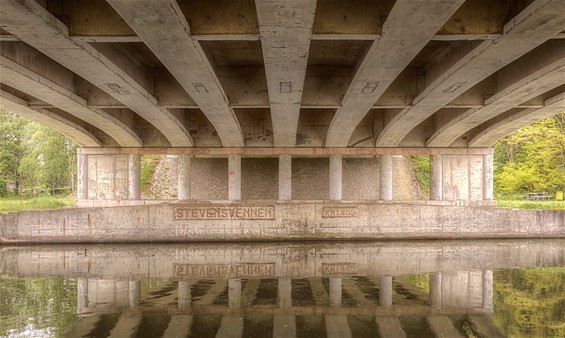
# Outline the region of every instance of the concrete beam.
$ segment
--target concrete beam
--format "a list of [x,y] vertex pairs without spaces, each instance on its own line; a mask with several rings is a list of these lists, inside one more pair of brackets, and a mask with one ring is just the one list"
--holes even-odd
[[267,82],[270,103],[275,147],[296,145],[296,137],[309,50],[316,5],[316,0],[287,0],[283,1],[269,0],[260,0],[256,3]]
[[[129,74],[136,74],[137,66],[130,60],[120,59],[122,69],[99,51],[87,43],[70,40],[68,27],[61,22],[38,3],[32,0],[2,0],[1,5],[0,19],[2,23],[2,28],[38,50],[106,92],[142,117],[157,128],[165,136],[172,146],[185,147],[194,145],[186,126],[167,110],[158,106],[156,99]],[[124,69],[130,70],[127,74]]]
[[430,68],[428,75],[430,84],[413,102],[414,106],[405,108],[390,120],[376,141],[376,147],[397,147],[408,133],[448,103],[490,75],[562,31],[565,18],[565,13],[562,9],[564,3],[560,0],[536,0],[505,25],[503,35],[495,40],[484,41],[475,47],[476,43],[466,44],[456,50],[442,62]]
[[534,51],[501,70],[498,75],[500,91],[485,101],[485,106],[480,109],[471,109],[453,118],[437,129],[427,142],[427,146],[433,147],[442,146],[448,146],[468,131],[490,119],[514,107],[565,83],[565,45],[557,40],[549,43],[549,45]]
[[167,68],[195,102],[215,128],[224,146],[231,147],[243,146],[243,137],[239,123],[235,114],[228,104],[228,99],[223,90],[220,83],[204,53],[196,42],[191,38],[189,24],[175,0],[150,1],[109,0],[107,1],[121,16]]
[[42,109],[30,108],[27,101],[21,99],[3,90],[0,90],[0,107],[5,110],[19,115],[27,119],[34,121],[63,134],[71,139],[81,147],[98,147],[102,146],[102,142],[96,137],[82,126],[46,109]]
[[360,157],[370,157],[384,155],[458,155],[465,156],[491,154],[491,148],[324,148],[320,147],[278,148],[258,148],[127,148],[82,148],[78,151],[83,154],[96,155],[126,155],[131,154],[174,155],[191,155],[201,157],[224,157],[230,155],[235,155],[255,157],[277,157],[282,154],[286,154],[299,157],[327,157],[333,155]]
[[127,147],[139,147],[143,145],[142,141],[136,133],[127,125],[121,121],[100,109],[88,107],[86,101],[68,89],[21,65],[0,54],[0,68],[2,76],[1,81],[5,84],[29,95],[37,98],[76,117],[85,122],[103,131],[115,140],[120,146]]
[[481,131],[468,142],[468,147],[490,147],[500,139],[505,136],[521,128],[541,120],[558,114],[565,111],[565,91],[545,101],[545,107],[540,109],[524,109],[514,114],[495,123]]
[[[406,0],[400,0],[395,3],[384,24],[381,38],[376,42],[374,42],[357,71],[342,101],[342,105],[336,112],[330,125],[326,140],[326,146],[333,147],[345,147],[355,128],[375,103],[385,91],[456,10],[463,4],[463,0],[425,2]],[[407,24],[408,20],[412,24]]]

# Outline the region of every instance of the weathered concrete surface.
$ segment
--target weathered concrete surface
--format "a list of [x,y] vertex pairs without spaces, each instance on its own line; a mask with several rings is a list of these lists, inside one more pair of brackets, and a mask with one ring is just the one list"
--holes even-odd
[[275,202],[262,201],[255,203],[218,203],[202,202],[103,208],[93,208],[13,213],[5,213],[1,215],[2,242],[6,243],[143,242],[238,241],[265,240],[390,239],[437,238],[538,238],[565,237],[565,211],[518,210],[401,204],[309,202]]
[[[291,278],[329,277],[330,280],[353,275],[389,279],[393,276],[430,273],[434,276],[452,275],[481,274],[484,269],[498,269],[563,266],[565,262],[565,241],[561,239],[546,240],[416,241],[359,242],[353,243],[334,242],[330,243],[232,243],[155,245],[151,244],[121,245],[59,245],[3,246],[0,250],[0,275],[17,276],[61,276],[127,280],[137,279],[184,280],[195,278],[279,278],[279,298],[283,301],[291,301]],[[203,264],[211,268],[210,272],[190,272],[189,266],[201,267]],[[437,285],[441,296],[443,285],[430,279],[430,288]],[[253,270],[245,270],[244,263],[257,264]],[[292,304],[283,302],[279,305],[284,308]],[[226,266],[235,268],[225,270]]]

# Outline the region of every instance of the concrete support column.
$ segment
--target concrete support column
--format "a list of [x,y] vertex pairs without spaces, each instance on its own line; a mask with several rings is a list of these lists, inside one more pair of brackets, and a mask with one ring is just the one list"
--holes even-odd
[[482,307],[492,313],[493,311],[493,271],[491,270],[484,270],[483,273],[483,296]]
[[340,277],[330,277],[329,280],[329,291],[330,305],[334,306],[338,306],[341,305],[342,295],[342,278]]
[[77,314],[82,314],[88,312],[88,279],[84,278],[78,278],[77,281]]
[[330,155],[329,174],[329,191],[330,199],[335,200],[342,200],[342,156],[338,155]]
[[493,155],[492,150],[490,154],[483,155],[483,200],[493,200]]
[[229,279],[228,282],[228,304],[230,308],[237,308],[241,307],[241,279]]
[[187,155],[178,155],[178,171],[177,194],[177,198],[180,200],[186,200],[191,199],[191,156]]
[[430,301],[432,308],[438,309],[442,309],[442,283],[442,273],[437,273],[433,274],[430,274],[429,279],[429,289]]
[[84,200],[88,199],[88,155],[81,154],[80,152],[77,152],[77,200]]
[[279,200],[290,200],[292,197],[292,159],[291,155],[279,155]]
[[278,303],[280,308],[290,308],[292,305],[292,295],[291,278],[279,278],[278,281]]
[[430,200],[438,200],[438,201],[443,199],[443,155],[431,155],[430,158]]
[[393,292],[392,285],[392,276],[384,276],[379,279],[379,304],[382,306],[391,306],[392,304],[392,296]]
[[129,281],[128,286],[128,301],[129,307],[135,307],[141,304],[141,284],[139,280],[137,281]]
[[392,155],[380,155],[380,188],[379,186],[380,193],[380,199],[386,201],[392,201],[393,197],[393,162]]
[[241,200],[241,155],[229,155],[228,158],[228,200]]
[[129,154],[128,157],[128,200],[137,200],[141,199],[140,190],[141,160],[141,156],[136,154]]
[[190,282],[186,281],[179,281],[178,284],[177,288],[178,300],[178,307],[180,308],[184,308],[191,304],[191,293]]

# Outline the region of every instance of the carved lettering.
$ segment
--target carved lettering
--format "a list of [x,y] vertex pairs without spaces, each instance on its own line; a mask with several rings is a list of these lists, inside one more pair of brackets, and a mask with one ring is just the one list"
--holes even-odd
[[322,263],[322,275],[349,275],[358,273],[359,267],[357,263]]
[[174,273],[175,277],[188,278],[217,277],[225,277],[229,278],[242,277],[271,277],[275,276],[275,263],[235,263],[231,264],[174,264]]
[[275,220],[275,210],[274,206],[257,206],[219,205],[217,206],[209,206],[205,207],[197,206],[175,207],[173,213],[175,220]]
[[326,207],[322,208],[322,217],[325,218],[354,218],[358,217],[358,208],[356,207]]

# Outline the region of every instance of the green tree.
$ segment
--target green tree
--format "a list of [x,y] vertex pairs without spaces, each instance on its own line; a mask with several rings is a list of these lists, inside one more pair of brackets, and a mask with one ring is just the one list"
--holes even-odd
[[32,196],[39,190],[47,189],[50,194],[73,191],[76,177],[76,146],[69,139],[55,131],[51,130],[36,123],[30,122],[11,113],[0,112],[0,181],[15,180],[20,187],[19,191]]
[[20,177],[19,168],[19,164],[21,160],[25,155],[27,150],[26,143],[28,139],[28,126],[30,122],[11,113],[0,110],[0,184],[3,186],[0,190],[0,195],[6,195],[5,189],[7,181],[14,181],[18,186]]
[[554,117],[543,120],[514,132],[496,143],[494,147],[495,161],[495,184],[497,191],[505,193],[535,191],[544,191],[553,192],[564,188],[565,182],[565,112]]

